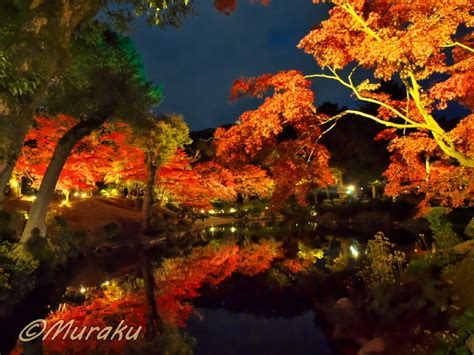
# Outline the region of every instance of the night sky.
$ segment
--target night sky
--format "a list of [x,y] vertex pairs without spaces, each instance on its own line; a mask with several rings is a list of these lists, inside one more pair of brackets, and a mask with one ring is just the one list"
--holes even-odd
[[[217,12],[214,8],[211,0],[201,0],[194,3],[199,14],[186,18],[182,27],[178,29],[168,28],[163,30],[147,26],[142,20],[137,20],[131,36],[143,58],[148,77],[156,83],[164,86],[164,101],[159,108],[159,112],[182,113],[192,130],[197,130],[232,123],[246,110],[256,108],[259,100],[247,99],[232,103],[229,100],[229,92],[232,82],[242,76],[255,76],[290,69],[298,69],[307,74],[318,72],[317,64],[311,56],[296,48],[299,41],[316,24],[327,17],[327,6],[314,6],[310,0],[275,0],[267,7],[244,0],[240,0],[236,11],[229,16]],[[314,84],[318,105],[327,100],[346,105],[350,102],[346,91],[337,84],[323,79],[319,79]]]

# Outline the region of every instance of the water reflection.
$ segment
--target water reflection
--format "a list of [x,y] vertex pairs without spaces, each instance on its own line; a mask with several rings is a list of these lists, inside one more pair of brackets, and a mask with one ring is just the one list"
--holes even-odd
[[[356,238],[340,238],[333,235],[314,234],[315,222],[301,222],[297,225],[255,224],[221,226],[211,227],[200,233],[191,245],[172,242],[146,252],[135,253],[135,264],[131,263],[132,258],[128,257],[123,269],[118,268],[121,259],[115,259],[114,268],[110,269],[110,261],[105,264],[116,277],[98,279],[85,272],[76,272],[60,306],[46,316],[50,323],[73,320],[76,327],[116,327],[122,320],[130,327],[143,327],[144,331],[138,342],[127,342],[116,340],[99,340],[95,337],[76,341],[61,336],[45,339],[42,346],[46,353],[88,353],[92,348],[98,353],[150,353],[159,353],[160,346],[182,347],[189,350],[193,340],[181,334],[185,331],[197,340],[195,350],[197,354],[308,354],[312,353],[329,354],[330,350],[319,328],[312,310],[317,299],[324,293],[320,281],[323,274],[329,270],[343,269],[355,261],[362,249]],[[167,340],[154,344],[158,333],[171,334]],[[91,274],[108,275],[100,269],[101,263],[96,263]],[[331,293],[337,296],[337,290],[331,288]],[[90,260],[85,260],[84,265],[90,265]],[[176,333],[175,328],[181,329],[181,333]]]

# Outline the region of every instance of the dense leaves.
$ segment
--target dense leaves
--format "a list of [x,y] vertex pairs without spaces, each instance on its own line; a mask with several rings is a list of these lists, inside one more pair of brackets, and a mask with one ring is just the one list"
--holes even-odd
[[[236,99],[247,95],[262,98],[268,93],[273,95],[264,99],[264,103],[256,110],[248,111],[243,114],[236,125],[227,130],[218,129],[215,134],[217,159],[230,166],[259,161],[268,167],[276,184],[275,197],[275,202],[280,202],[294,193],[304,202],[306,193],[314,186],[323,186],[332,181],[329,169],[329,153],[325,147],[317,143],[321,134],[320,124],[325,116],[318,115],[314,106],[314,95],[310,88],[311,83],[298,71],[288,71],[272,75],[266,75],[256,78],[238,80],[233,85],[231,98]],[[284,133],[289,130],[294,130],[296,137],[286,138]]]

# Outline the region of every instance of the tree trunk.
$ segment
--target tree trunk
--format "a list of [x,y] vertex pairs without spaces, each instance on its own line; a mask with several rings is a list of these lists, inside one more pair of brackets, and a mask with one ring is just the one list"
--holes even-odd
[[16,38],[7,48],[2,48],[8,55],[7,60],[10,65],[18,70],[18,78],[29,80],[36,79],[36,86],[32,86],[32,90],[22,95],[14,94],[9,89],[0,86],[0,203],[4,198],[4,193],[22,146],[25,137],[33,119],[34,112],[44,97],[48,86],[52,78],[65,67],[68,47],[71,39],[71,35],[80,23],[96,15],[100,8],[100,0],[38,0],[32,1],[29,8],[18,13],[14,13],[11,6],[0,4],[0,12],[10,13],[1,27],[12,26]]
[[152,207],[153,206],[154,198],[153,194],[154,192],[155,178],[157,169],[155,164],[153,163],[152,158],[150,153],[148,153],[146,159],[146,163],[148,175],[146,187],[144,195],[144,199],[142,209],[142,231],[146,234],[150,227]]
[[377,197],[377,189],[376,185],[371,185],[372,197],[374,199],[378,198]]
[[155,295],[155,284],[153,275],[152,264],[149,256],[146,251],[143,251],[142,272],[142,276],[144,280],[144,286],[147,304],[147,318],[146,339],[153,339],[158,331],[161,335],[164,330],[164,325],[163,321],[158,313]]
[[41,182],[36,198],[31,207],[28,220],[22,234],[21,243],[23,244],[27,242],[31,236],[32,232],[35,228],[39,229],[41,235],[45,235],[45,222],[48,208],[52,200],[58,179],[67,160],[75,144],[101,125],[106,118],[93,120],[82,121],[67,131],[59,141],[56,147],[50,162],[44,175]]

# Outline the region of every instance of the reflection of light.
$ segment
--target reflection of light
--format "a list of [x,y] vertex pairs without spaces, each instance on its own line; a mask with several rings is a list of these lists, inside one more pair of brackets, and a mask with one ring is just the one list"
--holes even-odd
[[230,208],[229,211],[229,213],[235,213],[237,210],[234,208]]
[[351,245],[350,248],[350,250],[352,254],[355,258],[358,258],[359,256],[359,252],[355,246],[353,245]]
[[234,233],[238,230],[234,227],[231,227],[230,230],[233,234]]
[[79,192],[75,192],[73,195],[74,197],[78,197],[79,196]]
[[26,220],[30,217],[29,216],[27,211],[22,211],[24,219]]
[[61,200],[60,207],[65,207],[63,206],[70,207],[71,207],[70,203],[66,200],[63,200],[62,202]]
[[34,195],[26,195],[24,196],[20,199],[27,201],[34,201],[36,200],[36,196]]
[[80,293],[84,294],[86,291],[86,287],[85,289],[82,285],[81,287],[80,289]]

